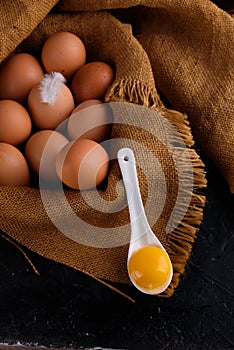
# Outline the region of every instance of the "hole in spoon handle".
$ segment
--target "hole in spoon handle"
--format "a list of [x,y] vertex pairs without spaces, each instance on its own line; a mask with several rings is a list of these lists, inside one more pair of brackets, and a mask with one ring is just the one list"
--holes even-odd
[[117,157],[120,164],[121,166],[123,161],[125,162],[129,161],[133,163],[134,168],[135,166],[135,157],[133,151],[129,148],[121,148],[118,152]]

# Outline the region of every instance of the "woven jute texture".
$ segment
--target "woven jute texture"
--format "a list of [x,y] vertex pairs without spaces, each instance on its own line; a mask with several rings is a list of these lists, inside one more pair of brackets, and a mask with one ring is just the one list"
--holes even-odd
[[0,62],[10,54],[22,40],[24,40],[41,21],[47,14],[55,4],[57,2],[53,0],[44,1],[36,0],[26,0],[8,1],[0,0]]
[[[234,193],[234,155],[233,151],[234,141],[234,57],[233,53],[234,41],[234,25],[233,18],[210,1],[206,0],[193,1],[189,0],[176,1],[170,0],[141,0],[137,1],[133,0],[121,1],[116,0],[86,1],[59,1],[58,9],[71,11],[80,10],[86,11],[94,10],[123,8],[128,10],[120,18],[125,18],[135,26],[138,34],[138,38],[148,55],[153,69],[156,85],[175,109],[188,114],[194,136],[202,149],[219,168],[229,185],[230,191]],[[145,5],[139,7],[133,8],[137,5]]]
[[[114,116],[119,122],[113,125],[112,140],[116,140],[109,152],[115,157],[117,148],[128,146],[134,149],[138,166],[138,174],[143,202],[148,207],[147,215],[154,231],[165,246],[172,261],[174,272],[172,283],[163,295],[172,296],[186,265],[201,221],[205,198],[202,192],[206,185],[204,166],[196,151],[188,118],[201,145],[220,167],[227,179],[231,180],[231,152],[226,151],[232,143],[232,130],[231,110],[230,77],[233,71],[230,65],[232,58],[228,51],[231,40],[232,20],[214,5],[205,1],[183,1],[179,2],[165,1],[66,1],[58,3],[54,10],[47,14],[57,1],[40,2],[40,9],[36,9],[36,2],[9,2],[7,7],[1,7],[0,13],[3,18],[10,12],[10,6],[18,6],[2,30],[4,41],[1,51],[1,60],[14,52],[29,52],[39,57],[40,51],[47,37],[59,30],[71,31],[79,35],[86,45],[89,60],[103,60],[114,66],[116,73],[115,80],[105,96],[105,101],[110,103]],[[69,222],[70,218],[62,204],[61,193],[55,190],[45,192],[46,208],[38,188],[26,187],[0,187],[0,229],[15,241],[45,257],[77,269],[105,283],[129,283],[126,265],[130,229],[125,195],[117,160],[113,158],[105,185],[96,192],[82,193],[71,190],[64,191],[67,202],[77,217],[88,226],[82,226],[74,236],[76,222]],[[155,82],[172,107],[181,111],[168,109],[164,106],[155,87]],[[12,30],[17,17],[21,27],[20,36]],[[217,50],[217,46],[224,44],[224,36],[228,33],[226,51]],[[64,222],[70,234],[65,234],[57,226]],[[213,139],[213,151],[218,138],[216,157],[209,149]],[[48,214],[48,207],[58,222],[56,226]],[[119,13],[98,10],[115,9],[126,8]],[[221,56],[226,61],[221,71],[220,61]],[[131,23],[132,27],[120,21],[120,17]],[[222,77],[223,81],[222,91],[217,90]],[[229,162],[229,170],[221,167]],[[91,206],[83,197],[91,198]],[[23,3],[28,11],[22,11]],[[225,157],[220,155],[225,148]],[[208,37],[208,33],[217,37]],[[143,4],[148,6],[134,7]]]

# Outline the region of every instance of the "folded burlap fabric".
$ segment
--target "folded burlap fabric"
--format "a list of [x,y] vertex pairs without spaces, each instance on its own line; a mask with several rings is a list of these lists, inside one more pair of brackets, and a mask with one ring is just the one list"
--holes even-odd
[[[205,199],[201,192],[205,185],[204,166],[193,147],[194,142],[187,118],[183,113],[187,112],[193,128],[194,134],[201,145],[221,169],[232,189],[231,183],[233,167],[232,154],[229,148],[233,143],[233,120],[231,120],[231,76],[233,71],[230,65],[232,58],[227,44],[225,55],[217,49],[217,45],[224,45],[225,35],[233,30],[230,17],[210,3],[202,1],[195,2],[187,1],[174,4],[170,1],[69,1],[59,2],[54,11],[45,16],[57,1],[40,2],[40,10],[28,1],[15,4],[8,2],[8,8],[2,7],[0,12],[5,24],[1,29],[2,46],[1,53],[2,60],[15,50],[28,52],[38,55],[46,38],[54,32],[61,30],[72,31],[81,37],[86,45],[89,60],[102,60],[110,63],[116,68],[116,78],[105,97],[105,101],[111,103],[115,117],[121,121],[113,125],[112,138],[117,140],[116,144],[119,148],[126,144],[134,149],[140,164],[145,163],[145,169],[138,168],[141,191],[144,203],[150,198],[158,199],[151,208],[149,215],[154,231],[165,246],[172,260],[174,271],[172,283],[163,295],[171,296],[187,263],[202,217],[202,211]],[[92,236],[94,227],[113,229],[118,241],[114,246],[85,244],[71,237],[67,236],[56,227],[47,212],[39,190],[35,188],[23,187],[19,188],[0,187],[0,228],[15,240],[43,256],[73,267],[103,281],[129,283],[126,268],[126,261],[128,245],[126,240],[129,236],[128,213],[126,206],[123,185],[117,184],[121,177],[117,162],[113,158],[106,186],[98,191],[104,202],[93,200],[94,207],[90,207],[78,191],[66,190],[65,194],[70,206],[77,216],[90,225],[86,235]],[[128,26],[122,23],[110,13],[98,10],[115,8],[128,8],[120,16],[132,21],[133,32],[138,34],[136,39]],[[54,212],[59,213],[60,221],[66,221],[66,214],[60,206],[60,194],[53,190],[52,199]],[[182,113],[168,109],[161,103],[154,81],[173,108],[178,108]],[[216,40],[206,37],[206,26],[210,27],[209,34],[216,27]],[[225,68],[221,74],[219,61],[222,56],[226,57]],[[7,24],[6,17],[12,5],[15,9]],[[217,89],[222,79],[226,85],[221,94]],[[176,153],[181,160],[179,166],[174,157]],[[143,3],[145,7],[129,8]],[[163,202],[160,214],[157,206]],[[22,10],[23,3],[27,8],[26,12]],[[212,48],[207,44],[207,40],[212,42]],[[206,19],[212,15],[213,22]],[[167,123],[174,128],[172,133]],[[164,198],[161,198],[167,184]],[[228,35],[229,45],[232,39]],[[158,160],[152,163],[152,157]],[[230,126],[227,131],[227,120]],[[221,141],[215,146],[217,139]],[[187,164],[191,164],[190,172]],[[184,157],[184,151],[188,157]]]
[[233,151],[234,139],[234,59],[233,51],[234,39],[234,27],[233,18],[210,1],[196,1],[186,0],[178,2],[171,0],[164,0],[156,1],[148,0],[136,1],[132,0],[124,1],[76,1],[60,1],[57,10],[81,10],[85,11],[106,9],[129,8],[139,5],[145,5],[139,8],[134,8],[130,15],[126,12],[126,18],[131,21],[137,28],[139,40],[149,56],[157,87],[166,97],[173,107],[182,112],[188,114],[194,136],[202,149],[219,168],[229,185],[230,191],[234,193],[234,155]]

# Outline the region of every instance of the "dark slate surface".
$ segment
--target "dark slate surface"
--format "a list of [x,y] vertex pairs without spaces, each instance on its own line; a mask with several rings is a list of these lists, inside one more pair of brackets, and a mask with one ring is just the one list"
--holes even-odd
[[4,239],[0,239],[0,342],[12,343],[18,342],[50,346],[97,347],[120,349],[158,349],[162,350],[219,349],[234,349],[234,195],[230,194],[227,185],[217,170],[206,162],[208,183],[207,198],[203,221],[183,278],[174,295],[169,299],[159,299],[158,297],[146,296],[132,289],[125,288],[137,300],[134,304],[90,278],[69,268],[44,259],[31,252],[27,252],[42,275],[37,276],[19,251]]

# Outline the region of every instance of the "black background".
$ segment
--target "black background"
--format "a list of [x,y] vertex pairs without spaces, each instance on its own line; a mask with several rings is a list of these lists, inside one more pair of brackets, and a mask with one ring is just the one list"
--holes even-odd
[[[206,159],[202,156],[206,165],[208,185],[207,190],[207,200],[202,223],[183,277],[173,296],[168,299],[143,295],[130,287],[126,287],[126,291],[137,300],[133,303],[87,276],[62,265],[47,260],[29,251],[27,253],[40,272],[40,276],[36,275],[19,250],[2,238],[0,238],[0,342],[29,344],[62,347],[110,347],[116,349],[139,349],[180,350],[201,349],[214,350],[234,349],[234,195],[230,194],[228,187],[217,169]],[[233,9],[233,1],[216,0],[217,4],[227,10]]]

